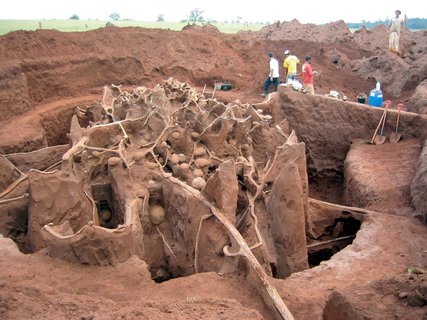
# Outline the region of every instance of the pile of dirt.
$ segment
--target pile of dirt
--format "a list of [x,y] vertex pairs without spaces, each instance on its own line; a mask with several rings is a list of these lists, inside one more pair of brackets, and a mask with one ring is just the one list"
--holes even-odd
[[[352,101],[360,91],[368,92],[374,85],[376,80],[382,80],[386,98],[408,98],[425,76],[425,44],[426,32],[408,32],[403,41],[409,49],[401,63],[398,58],[383,53],[388,50],[379,39],[384,30],[378,28],[371,31],[362,31],[353,36],[342,21],[319,26],[294,21],[266,27],[258,32],[247,32],[234,35],[222,34],[211,26],[188,26],[184,32],[154,29],[130,28],[104,28],[82,33],[62,33],[54,30],[16,31],[0,37],[1,74],[0,107],[5,120],[27,112],[47,102],[90,95],[98,92],[102,86],[112,83],[126,85],[142,84],[151,86],[171,76],[199,87],[213,87],[215,81],[230,81],[234,88],[251,94],[259,93],[268,70],[267,51],[273,51],[281,60],[284,49],[289,49],[302,60],[307,53],[313,56],[313,65],[320,73],[315,85],[319,93],[326,93],[332,90],[342,92]],[[383,47],[383,51],[363,45],[369,40],[377,47]]]
[[353,37],[345,22],[342,20],[325,24],[326,25],[306,24],[302,24],[297,20],[295,19],[289,22],[278,22],[264,27],[259,31],[255,33],[257,38],[277,41],[284,40],[300,40],[312,42],[331,43],[338,41],[344,41]]
[[414,93],[411,97],[407,105],[408,109],[408,111],[421,114],[427,114],[427,80],[425,80],[420,84],[418,85]]
[[409,267],[410,272],[371,283],[366,286],[349,287],[341,292],[335,291],[331,293],[325,306],[323,314],[323,319],[327,320],[340,319],[344,320],[357,319],[379,319],[377,320],[396,319],[408,320],[417,319],[424,319],[426,314],[424,306],[427,304],[427,276],[424,270],[418,267]]

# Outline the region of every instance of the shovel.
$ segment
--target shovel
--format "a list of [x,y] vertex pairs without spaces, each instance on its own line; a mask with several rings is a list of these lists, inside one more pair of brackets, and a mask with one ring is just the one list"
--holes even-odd
[[399,142],[402,136],[399,132],[398,134],[398,128],[400,117],[400,113],[403,108],[403,104],[399,103],[397,107],[398,107],[398,114],[396,124],[395,132],[391,133],[390,138],[389,137],[390,143],[396,144],[395,143]]
[[388,108],[386,105],[385,110],[383,120],[381,128],[380,134],[375,136],[374,141],[374,142],[376,145],[380,145],[384,143],[386,140],[386,136],[383,135],[383,130],[385,125],[387,113]]
[[[385,103],[385,109],[381,117],[377,127],[372,138],[370,142],[372,144],[374,143],[378,145],[379,144],[383,144],[385,141],[386,137],[382,135],[385,122],[386,114],[387,114],[387,110],[390,106],[392,101],[388,100]],[[382,124],[381,133],[380,135],[377,135],[378,130]],[[381,142],[382,138],[384,140]]]

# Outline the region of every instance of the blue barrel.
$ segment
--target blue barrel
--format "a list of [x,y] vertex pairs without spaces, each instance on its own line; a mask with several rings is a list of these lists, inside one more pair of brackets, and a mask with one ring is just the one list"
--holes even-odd
[[383,99],[382,91],[374,89],[370,91],[368,104],[375,107],[382,107]]

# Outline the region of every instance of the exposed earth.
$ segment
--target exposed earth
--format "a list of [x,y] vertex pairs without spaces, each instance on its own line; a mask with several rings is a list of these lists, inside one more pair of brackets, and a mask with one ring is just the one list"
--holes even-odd
[[[403,32],[401,57],[387,51],[387,31],[383,26],[351,33],[342,21],[319,26],[292,21],[270,25],[257,32],[243,32],[233,35],[222,34],[213,26],[186,26],[182,32],[154,29],[109,27],[81,33],[63,33],[52,30],[18,31],[0,37],[0,155],[0,319],[416,319],[427,319],[427,31]],[[313,57],[313,68],[320,73],[315,79],[316,95],[305,94],[283,85],[265,98],[260,95],[268,69],[268,51],[274,52],[281,62],[286,48],[302,60],[307,53]],[[372,90],[380,80],[385,99],[392,101],[381,135],[387,138],[384,144],[372,144],[374,132],[385,110],[356,102],[358,94]],[[401,138],[396,144],[390,142],[398,118]],[[231,91],[216,90],[215,83],[231,82]],[[339,93],[338,99],[327,95],[331,89]],[[397,103],[404,103],[405,111],[397,111]]]

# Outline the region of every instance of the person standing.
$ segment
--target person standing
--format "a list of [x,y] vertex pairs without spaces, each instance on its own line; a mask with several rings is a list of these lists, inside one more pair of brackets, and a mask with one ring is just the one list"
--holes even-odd
[[314,80],[314,73],[312,69],[311,62],[312,59],[311,56],[306,56],[304,65],[302,67],[302,80],[304,87],[306,91],[312,94],[314,94],[314,84],[313,86]]
[[295,76],[297,73],[297,66],[300,62],[298,58],[294,55],[291,55],[290,51],[288,50],[284,51],[285,59],[283,65],[287,70],[287,75],[285,78],[285,82],[287,82],[290,80],[295,80]]
[[272,82],[275,86],[275,91],[277,91],[277,88],[280,83],[279,82],[279,65],[278,61],[274,57],[273,53],[269,51],[268,55],[270,58],[269,66],[270,70],[269,74],[264,84],[264,92],[260,95],[265,96],[266,96],[269,90],[269,88]]
[[401,11],[396,9],[395,13],[395,17],[390,21],[389,28],[389,49],[394,53],[399,54],[399,43],[401,31],[401,28],[402,24],[406,25],[407,19],[406,14],[404,20],[400,19]]

